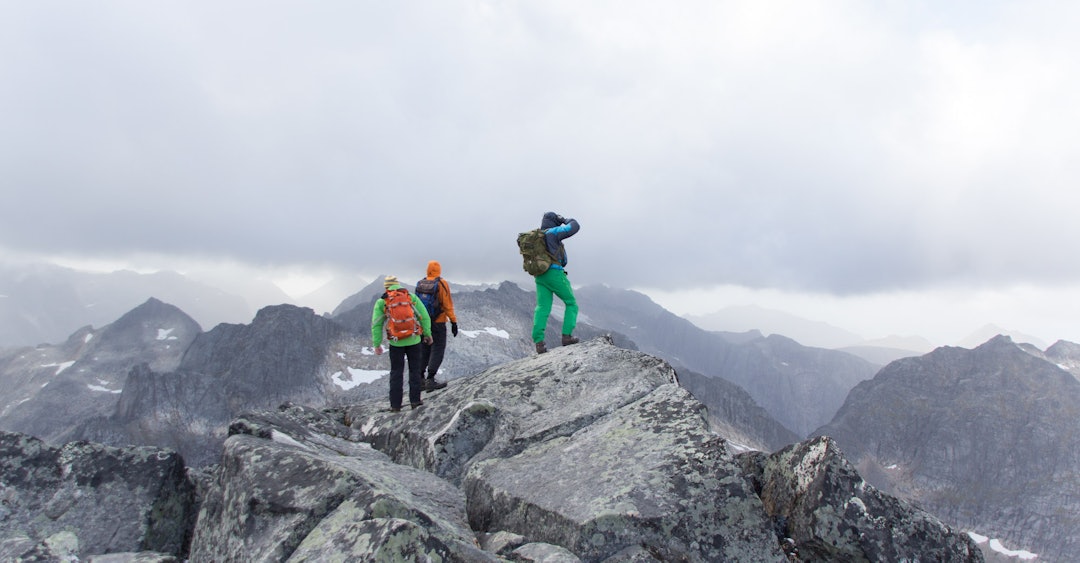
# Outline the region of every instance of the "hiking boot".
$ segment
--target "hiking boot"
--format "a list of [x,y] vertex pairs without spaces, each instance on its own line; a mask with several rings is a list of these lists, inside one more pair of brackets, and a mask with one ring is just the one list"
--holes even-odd
[[396,413],[401,411],[401,407],[391,407],[389,410],[389,412]]
[[575,344],[579,342],[580,340],[572,335],[568,335],[564,334],[561,341],[562,345],[565,346]]
[[421,402],[413,402],[415,403],[410,403],[410,405],[411,409],[415,409],[423,405],[423,403]]
[[543,340],[535,344],[537,354],[542,354],[547,352],[546,346]]
[[429,378],[425,380],[425,392],[431,392],[440,389],[445,388],[448,384],[444,382],[438,382],[433,378]]

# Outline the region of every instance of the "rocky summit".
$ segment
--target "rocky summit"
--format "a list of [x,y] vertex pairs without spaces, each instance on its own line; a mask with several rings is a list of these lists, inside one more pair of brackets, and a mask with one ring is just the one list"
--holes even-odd
[[[683,561],[982,561],[982,556],[968,536],[865,483],[827,437],[796,444],[773,454],[761,452],[735,453],[724,437],[710,431],[704,407],[680,386],[675,370],[663,360],[598,339],[503,364],[453,381],[446,389],[425,395],[422,407],[391,413],[385,398],[345,407],[318,409],[293,404],[237,416],[231,423],[220,462],[191,480],[198,483],[197,515],[184,548],[158,549],[133,541],[111,548],[109,561],[134,561],[149,557],[185,557],[192,561],[555,561],[634,562]],[[23,554],[57,550],[55,534],[22,537]],[[100,556],[75,530],[68,539],[69,552],[91,561]],[[47,520],[49,515],[26,515],[21,518]]]

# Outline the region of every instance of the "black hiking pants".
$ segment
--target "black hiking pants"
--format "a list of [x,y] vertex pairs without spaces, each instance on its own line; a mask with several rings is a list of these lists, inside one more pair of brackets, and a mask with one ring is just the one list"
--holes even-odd
[[431,322],[432,345],[421,344],[422,350],[422,358],[420,363],[426,370],[427,378],[433,379],[437,373],[440,366],[443,360],[447,342],[447,331],[446,322],[440,323]]
[[389,346],[390,364],[389,395],[391,408],[401,408],[403,403],[404,371],[407,359],[409,369],[409,401],[411,405],[417,405],[421,403],[421,393],[423,389],[423,365],[421,361],[421,343],[408,346]]

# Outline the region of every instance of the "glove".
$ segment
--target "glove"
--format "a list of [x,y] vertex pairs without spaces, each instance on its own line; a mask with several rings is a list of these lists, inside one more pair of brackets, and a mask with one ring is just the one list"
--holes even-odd
[[556,219],[560,225],[568,223],[567,219],[560,215],[556,217]]
[[433,338],[430,336],[423,336],[422,339],[423,344],[430,345],[433,343]]
[[451,331],[453,336],[456,337],[458,334],[458,323],[456,322],[452,322],[451,325]]

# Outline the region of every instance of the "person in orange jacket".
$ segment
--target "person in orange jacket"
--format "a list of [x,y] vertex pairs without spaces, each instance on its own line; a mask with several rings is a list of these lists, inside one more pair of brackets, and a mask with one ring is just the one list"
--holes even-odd
[[441,276],[441,264],[433,259],[428,264],[426,277],[418,282],[415,293],[427,307],[431,320],[432,343],[422,344],[422,356],[420,365],[425,367],[425,391],[429,392],[446,387],[446,382],[437,382],[435,378],[443,359],[447,341],[446,321],[450,321],[452,334],[455,338],[458,334],[458,324],[449,284]]

